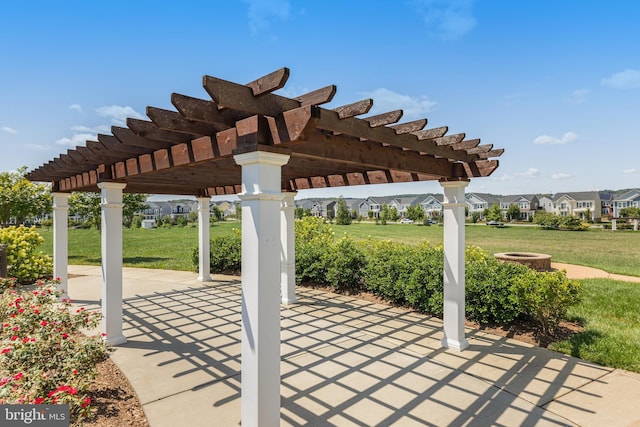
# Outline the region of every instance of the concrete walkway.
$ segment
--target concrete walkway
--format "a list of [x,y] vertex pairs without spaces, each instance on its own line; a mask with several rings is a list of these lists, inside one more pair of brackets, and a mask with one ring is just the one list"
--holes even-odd
[[551,267],[558,270],[565,270],[568,278],[571,279],[580,279],[603,278],[616,280],[630,282],[640,283],[640,277],[634,276],[629,276],[609,273],[603,270],[590,267],[552,262]]
[[[467,330],[470,348],[460,353],[440,349],[441,320],[411,312],[346,296],[299,288],[299,304],[282,307],[281,426],[640,426],[640,375],[603,367],[575,358],[476,330]],[[135,388],[151,426],[238,426],[240,422],[240,323],[241,286],[237,277],[214,276],[215,281],[204,285],[196,280],[196,273],[124,268],[124,333],[129,341],[113,353],[112,358]],[[70,266],[69,294],[79,306],[98,307],[100,292],[100,266]]]

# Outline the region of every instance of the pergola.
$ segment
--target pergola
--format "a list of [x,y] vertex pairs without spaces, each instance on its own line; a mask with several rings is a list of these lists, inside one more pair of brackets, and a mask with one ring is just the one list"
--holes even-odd
[[70,150],[27,174],[28,180],[52,182],[54,206],[54,275],[61,278],[61,288],[66,290],[68,255],[68,195],[72,191],[101,192],[102,226],[102,301],[103,327],[107,341],[115,345],[126,342],[122,326],[122,192],[196,195],[199,208],[199,280],[209,281],[209,202],[212,195],[237,194],[242,203],[242,425],[278,426],[280,418],[280,303],[295,303],[293,201],[296,190],[369,184],[438,180],[444,190],[444,335],[442,346],[462,351],[468,344],[464,334],[464,189],[472,178],[489,176],[498,166],[497,158],[504,150],[481,144],[479,139],[465,139],[465,134],[447,135],[448,127],[425,129],[427,119],[400,123],[402,110],[361,117],[369,112],[374,100],[368,99],[332,109],[320,107],[332,100],[337,88],[331,85],[291,99],[274,93],[286,84],[290,70],[283,68],[244,85],[204,75],[202,85],[211,99],[201,99],[173,93],[170,98],[177,111],[146,107],[150,121],[128,118],[125,127],[112,127],[112,135],[98,135],[96,140]]

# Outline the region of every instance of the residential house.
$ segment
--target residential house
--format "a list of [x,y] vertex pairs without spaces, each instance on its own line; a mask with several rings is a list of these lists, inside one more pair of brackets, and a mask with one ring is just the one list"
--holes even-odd
[[369,213],[371,210],[373,218],[379,218],[381,213],[383,205],[390,205],[391,199],[387,197],[368,197],[359,204],[358,209],[359,215],[365,218],[369,218]]
[[554,198],[554,212],[561,216],[575,216],[582,219],[595,221],[601,219],[601,209],[602,203],[598,192],[584,192],[558,193]]
[[426,218],[438,218],[442,217],[443,213],[443,200],[444,198],[442,194],[433,194],[425,197],[420,203],[420,205],[425,212]]
[[172,207],[170,203],[165,201],[147,201],[146,204],[146,208],[142,211],[143,219],[148,220],[152,220],[157,221],[162,218],[166,216],[170,216],[172,211]]
[[484,218],[484,211],[489,208],[493,205],[500,205],[500,199],[496,196],[490,194],[480,193],[468,193],[465,197],[465,201],[468,206],[468,216],[472,216],[474,212],[480,213],[480,218]]
[[398,197],[397,198],[393,198],[389,204],[390,208],[396,208],[398,215],[402,218],[406,217],[408,207],[417,205],[420,203],[421,197],[406,197],[402,198]]
[[619,217],[621,209],[633,207],[636,208],[640,207],[640,189],[633,189],[613,198],[613,217]]
[[613,201],[614,195],[610,192],[600,192],[601,206],[601,215],[604,217],[609,217],[613,216]]
[[532,220],[539,207],[539,201],[537,196],[532,194],[527,195],[517,195],[505,196],[500,199],[500,205],[504,215],[506,218],[506,213],[511,205],[516,205],[520,210],[520,216],[519,220],[527,221]]
[[550,213],[554,213],[554,206],[553,195],[539,195],[538,198],[538,205],[540,210],[545,210],[545,211]]

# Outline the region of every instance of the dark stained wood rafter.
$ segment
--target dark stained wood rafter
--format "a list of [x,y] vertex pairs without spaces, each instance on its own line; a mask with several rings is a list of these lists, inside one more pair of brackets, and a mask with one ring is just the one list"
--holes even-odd
[[359,115],[366,114],[372,108],[373,104],[373,99],[366,99],[361,101],[335,108],[331,111],[335,111],[340,119],[344,119],[350,117],[354,117]]
[[480,139],[465,140],[465,134],[446,135],[448,126],[426,129],[427,119],[398,123],[404,113],[399,110],[364,117],[374,105],[374,100],[368,99],[329,109],[320,106],[332,101],[338,89],[333,84],[295,97],[282,96],[275,93],[286,85],[290,72],[288,68],[282,68],[243,85],[210,76],[203,76],[203,88],[211,99],[201,99],[175,93],[170,95],[175,111],[149,106],[145,110],[150,121],[128,118],[125,127],[111,127],[112,135],[98,135],[96,140],[71,149],[27,174],[30,180],[51,181],[56,191],[96,191],[98,181],[111,180],[128,183],[124,191],[157,194],[213,195],[237,193],[240,189],[241,169],[232,158],[234,154],[259,150],[289,154],[292,158],[282,169],[282,188],[290,190],[338,186],[431,180],[457,180],[488,176],[500,165],[494,158],[503,154],[504,149],[494,149],[492,144],[480,145]]
[[187,133],[177,132],[159,129],[153,122],[138,119],[128,118],[127,121],[127,125],[137,136],[153,140],[164,141],[172,143],[181,143],[186,142],[192,139],[192,137],[202,136],[197,133]]
[[421,119],[413,121],[402,123],[394,125],[388,126],[389,128],[394,129],[397,134],[403,134],[415,132],[422,130],[427,124],[427,119]]
[[201,122],[187,119],[179,113],[168,110],[165,110],[153,107],[147,107],[146,114],[151,120],[160,130],[173,131],[186,134],[191,136],[206,135],[212,135],[229,127],[225,125],[217,125],[214,123]]
[[111,129],[114,136],[124,144],[137,147],[141,147],[150,149],[167,148],[174,144],[168,142],[150,139],[138,136],[130,129],[126,128],[122,128],[113,126]]

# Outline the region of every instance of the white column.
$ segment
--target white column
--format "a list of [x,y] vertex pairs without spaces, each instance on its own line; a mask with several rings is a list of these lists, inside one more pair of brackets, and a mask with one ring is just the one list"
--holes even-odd
[[68,205],[69,193],[60,193],[52,192],[53,200],[53,256],[54,268],[53,273],[55,278],[59,279],[59,283],[56,287],[61,294],[61,298],[68,298],[67,289],[68,291]]
[[295,206],[294,199],[296,192],[284,193],[284,199],[282,203],[281,220],[281,244],[282,248],[281,257],[281,300],[282,304],[290,304],[297,303],[297,299],[295,289],[295,229],[294,225],[295,217]]
[[198,242],[199,252],[199,269],[198,280],[204,282],[211,281],[210,268],[210,207],[209,209],[210,197],[198,197],[198,226],[199,238]]
[[612,231],[616,231],[617,224],[616,223],[616,219],[613,219],[612,222]]
[[123,259],[122,216],[123,200],[122,191],[127,184],[111,182],[103,182],[97,184],[101,191],[101,209],[102,215],[101,219],[102,267],[102,329],[106,336],[106,341],[112,345],[124,344],[126,340],[123,334],[122,319],[123,315],[122,298],[123,275],[122,270]]
[[638,222],[639,222],[637,218],[633,220],[633,229],[634,231],[638,231]]
[[441,181],[440,183],[444,190],[444,201],[443,205],[444,225],[444,336],[441,342],[443,347],[461,351],[469,345],[465,337],[465,204],[465,187],[470,183],[466,181]]
[[242,194],[238,195],[242,203],[242,316],[241,349],[241,421],[243,427],[275,427],[280,425],[280,255],[281,251],[280,236],[280,221],[282,196],[281,189],[281,166],[287,163],[289,156],[275,153],[257,151],[233,156],[236,163],[242,166]]

